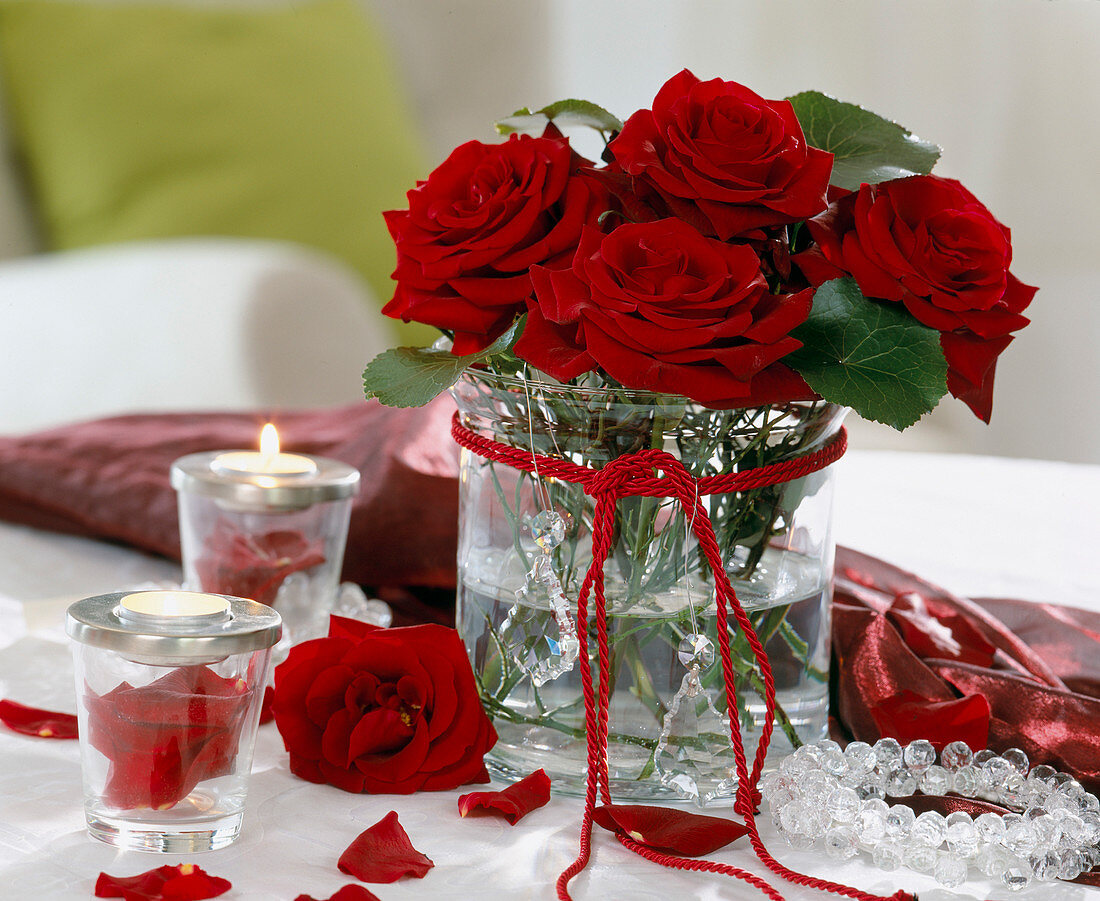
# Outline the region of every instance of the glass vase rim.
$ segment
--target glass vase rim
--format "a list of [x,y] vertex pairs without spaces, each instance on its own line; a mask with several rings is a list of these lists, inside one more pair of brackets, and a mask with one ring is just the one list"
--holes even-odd
[[712,407],[684,395],[668,392],[658,392],[621,386],[578,386],[559,381],[548,375],[544,378],[532,378],[516,375],[511,375],[470,367],[462,372],[449,391],[454,395],[460,383],[482,384],[519,393],[527,392],[536,386],[539,391],[555,391],[592,399],[601,398],[625,406],[653,407],[662,406],[694,406],[698,408],[718,412],[737,410],[752,410],[767,407],[785,407],[795,409],[811,409],[816,407],[823,416],[828,411],[846,414],[850,408],[818,398],[793,399],[726,407]]

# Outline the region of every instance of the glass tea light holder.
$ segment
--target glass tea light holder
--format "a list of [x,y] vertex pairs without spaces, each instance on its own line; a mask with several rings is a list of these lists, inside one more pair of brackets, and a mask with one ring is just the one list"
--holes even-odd
[[353,497],[359,488],[359,470],[335,460],[280,451],[277,432],[269,423],[261,434],[259,451],[232,450],[197,453],[179,458],[171,466],[171,482],[177,492],[185,588],[245,597],[274,607],[282,615],[289,645],[327,634],[328,617],[336,601]]
[[273,647],[282,635],[280,614],[251,600],[204,593],[159,590],[107,594],[79,600],[68,609],[66,626],[73,643],[86,824],[92,837],[125,849],[182,853],[214,850],[234,842],[241,828],[254,745]]

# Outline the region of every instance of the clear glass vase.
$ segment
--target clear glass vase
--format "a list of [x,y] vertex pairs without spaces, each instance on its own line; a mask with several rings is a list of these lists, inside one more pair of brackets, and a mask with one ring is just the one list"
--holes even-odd
[[[576,623],[576,597],[590,562],[594,501],[576,484],[529,474],[463,449],[460,467],[458,628],[466,644],[484,703],[501,738],[486,759],[495,776],[515,780],[541,767],[564,794],[584,794],[586,766],[585,717],[579,664],[569,662],[569,624],[554,612],[554,583],[560,582],[571,622]],[[666,498],[627,497],[617,504],[613,544],[604,568],[611,666],[608,760],[611,789],[617,799],[690,799],[702,804],[732,800],[735,787],[726,695],[717,650],[714,588],[710,570],[676,501]],[[798,402],[731,410],[708,409],[681,397],[618,389],[589,389],[470,371],[453,388],[462,423],[473,432],[504,444],[598,469],[619,456],[649,448],[666,449],[696,478],[758,467],[818,450],[838,431],[847,409],[821,402]],[[731,582],[768,654],[776,683],[778,710],[768,760],[773,762],[799,744],[825,738],[827,725],[831,582],[834,552],[831,529],[832,475],[829,467],[788,483],[701,499],[712,522]],[[748,645],[731,618],[731,645],[737,677],[737,719],[751,763],[764,718],[763,686]],[[566,525],[560,543],[544,551],[545,513],[555,512]],[[705,636],[694,659],[684,640],[693,635]],[[588,625],[593,674],[597,673],[594,625]],[[696,662],[697,681],[684,680]]]

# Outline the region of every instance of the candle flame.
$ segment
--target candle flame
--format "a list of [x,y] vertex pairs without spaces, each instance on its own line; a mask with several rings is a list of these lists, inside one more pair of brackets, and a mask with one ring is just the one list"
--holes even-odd
[[260,436],[260,449],[262,464],[265,469],[268,469],[280,452],[280,443],[278,434],[274,425],[269,422],[262,428]]

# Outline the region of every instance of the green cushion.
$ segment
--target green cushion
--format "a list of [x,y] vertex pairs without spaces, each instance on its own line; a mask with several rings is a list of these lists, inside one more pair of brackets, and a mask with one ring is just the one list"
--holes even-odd
[[28,171],[48,246],[53,250],[169,236],[224,235],[295,241],[330,252],[359,270],[382,304],[391,297],[394,250],[380,213],[404,205],[404,193],[427,171],[382,39],[352,0],[327,0],[289,7],[257,8],[16,0],[0,3],[0,48],[9,117]]

